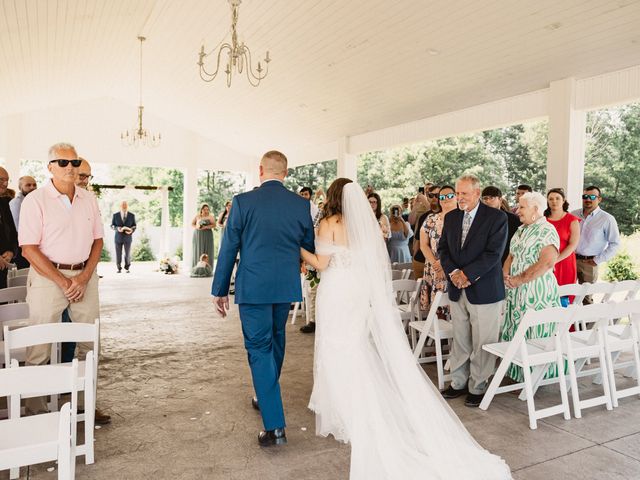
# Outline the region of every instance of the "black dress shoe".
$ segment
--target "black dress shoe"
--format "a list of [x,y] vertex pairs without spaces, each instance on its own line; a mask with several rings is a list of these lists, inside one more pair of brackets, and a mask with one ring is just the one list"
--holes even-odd
[[484,394],[475,394],[469,393],[466,398],[464,404],[465,402],[465,406],[474,408],[479,407],[479,406],[482,401],[484,397]]
[[446,399],[452,399],[457,398],[463,395],[468,393],[467,388],[465,387],[461,389],[455,389],[450,385],[447,389],[442,392],[443,397]]
[[315,322],[311,322],[305,325],[300,328],[300,332],[305,333],[314,333],[316,329],[316,325]]
[[251,401],[252,406],[255,410],[260,411],[259,402],[258,404],[258,399],[255,397],[253,397]]
[[259,445],[265,447],[277,445],[283,445],[287,443],[286,435],[284,428],[279,428],[274,430],[264,431],[260,431],[258,438]]

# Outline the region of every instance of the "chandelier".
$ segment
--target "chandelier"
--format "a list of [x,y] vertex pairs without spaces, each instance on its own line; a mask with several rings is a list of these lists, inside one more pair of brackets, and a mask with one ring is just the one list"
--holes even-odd
[[[268,50],[264,59],[265,68],[259,60],[255,69],[252,62],[250,49],[243,42],[239,43],[237,36],[237,26],[239,14],[239,7],[242,0],[228,0],[231,8],[231,43],[226,42],[220,44],[206,54],[204,44],[201,46],[198,63],[200,76],[204,82],[210,82],[214,80],[218,74],[221,68],[221,59],[224,53],[226,53],[226,64],[224,71],[226,78],[227,87],[230,87],[234,70],[241,75],[245,70],[248,81],[252,86],[257,87],[260,83],[268,74],[268,66],[271,61]],[[205,69],[204,60],[205,58],[215,52],[218,48],[217,57],[216,68],[214,72],[210,73]]]
[[121,142],[126,146],[137,146],[157,147],[161,141],[161,134],[152,134],[143,127],[143,115],[144,107],[142,103],[142,43],[147,39],[141,35],[137,37],[140,42],[140,62],[139,85],[139,102],[137,120],[137,125],[132,128],[121,133]]

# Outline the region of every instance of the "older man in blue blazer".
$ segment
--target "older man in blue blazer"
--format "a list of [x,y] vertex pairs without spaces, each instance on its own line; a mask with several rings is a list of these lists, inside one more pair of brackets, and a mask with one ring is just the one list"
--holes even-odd
[[261,187],[234,197],[224,233],[212,284],[212,293],[217,311],[224,316],[229,308],[228,296],[230,280],[236,257],[240,256],[235,282],[235,301],[238,305],[244,338],[256,396],[252,401],[253,407],[261,412],[264,428],[257,437],[261,446],[286,444],[285,421],[279,381],[285,351],[285,328],[291,303],[302,300],[300,273],[300,247],[314,250],[314,231],[307,201],[284,187],[283,182],[287,172],[287,159],[281,152],[269,151],[262,157],[259,168]]
[[504,212],[487,206],[480,202],[480,182],[475,176],[465,175],[458,179],[455,186],[459,209],[450,212],[445,216],[442,233],[438,248],[441,268],[448,279],[448,286],[453,332],[453,346],[450,358],[452,383],[443,393],[444,397],[450,399],[466,394],[465,406],[478,407],[487,388],[487,381],[494,372],[496,358],[482,349],[483,344],[498,342],[505,290],[501,265],[501,259],[507,240],[507,218]]

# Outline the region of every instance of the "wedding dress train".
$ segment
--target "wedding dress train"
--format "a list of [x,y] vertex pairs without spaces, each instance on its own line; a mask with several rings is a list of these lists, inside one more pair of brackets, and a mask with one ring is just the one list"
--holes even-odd
[[316,414],[316,433],[323,436],[332,435],[338,440],[351,443],[350,480],[496,480],[511,479],[510,469],[503,460],[483,449],[471,436],[414,359],[409,347],[392,294],[390,265],[379,228],[361,188],[355,183],[345,185],[343,193],[343,220],[347,229],[348,246],[332,245],[317,241],[317,254],[331,256],[328,268],[322,272],[316,303],[317,325],[315,343],[314,384],[309,406]]

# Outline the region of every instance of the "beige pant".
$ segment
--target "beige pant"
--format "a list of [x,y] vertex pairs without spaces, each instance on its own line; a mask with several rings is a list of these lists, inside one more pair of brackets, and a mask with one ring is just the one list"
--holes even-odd
[[[70,303],[64,295],[63,291],[52,281],[41,275],[32,268],[29,273],[27,284],[27,296],[26,300],[29,306],[30,324],[40,324],[60,322],[63,311],[68,307],[72,322],[93,323],[99,316],[98,274],[94,272],[88,284],[83,298],[80,302]],[[40,365],[45,364],[49,361],[51,350],[51,344],[27,347],[26,356],[26,365]],[[47,411],[45,397],[28,398],[25,403],[28,411],[32,413],[38,413]],[[93,349],[93,342],[83,342],[77,344],[76,356],[83,361],[87,352]],[[62,270],[62,274],[70,278],[78,275],[81,271]]]
[[315,322],[316,318],[316,299],[318,284],[311,289],[309,280],[305,280],[306,298],[307,305],[306,306],[308,314],[307,323]]
[[[577,259],[577,273],[578,283],[595,283],[598,278],[598,265],[594,266],[589,264],[587,260],[583,260]],[[583,305],[592,304],[593,300],[591,295],[586,295],[583,301]]]
[[450,306],[453,331],[453,345],[450,360],[452,387],[458,390],[463,389],[468,382],[469,392],[473,394],[482,394],[486,391],[488,378],[494,373],[496,357],[483,350],[482,345],[498,342],[501,322],[503,301],[491,304],[479,305],[471,304],[467,299],[464,289],[458,302],[451,301]]

